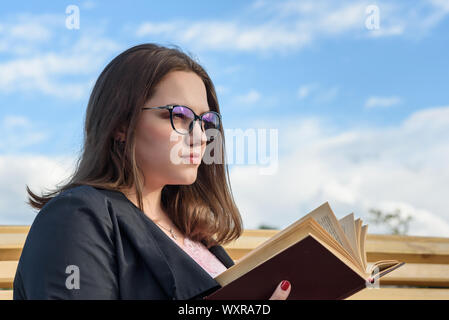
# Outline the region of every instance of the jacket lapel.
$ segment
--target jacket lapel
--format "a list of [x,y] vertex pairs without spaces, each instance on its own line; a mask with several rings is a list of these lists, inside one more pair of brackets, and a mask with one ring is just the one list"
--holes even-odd
[[152,237],[154,237],[156,245],[160,248],[162,253],[165,257],[173,275],[176,289],[174,295],[179,300],[185,300],[194,298],[207,291],[208,292],[212,289],[218,289],[220,286],[218,282],[213,278],[193,259],[161,230],[155,224]]
[[[161,286],[167,295],[173,297],[173,299],[182,300],[194,299],[207,293],[212,292],[221,287],[219,283],[206,272],[203,268],[172,240],[150,219],[139,209],[130,202],[123,193],[112,191],[120,197],[125,198],[128,203],[121,201],[114,207],[123,209],[116,212],[117,219],[120,225],[120,232],[125,233],[128,238],[148,267],[156,274]],[[234,264],[222,246],[216,245],[209,249],[227,268]],[[127,213],[120,215],[120,211]],[[131,207],[132,214],[129,213]]]

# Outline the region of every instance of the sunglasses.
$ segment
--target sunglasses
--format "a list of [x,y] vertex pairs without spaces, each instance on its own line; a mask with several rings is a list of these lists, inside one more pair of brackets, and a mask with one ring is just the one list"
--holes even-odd
[[[164,105],[166,106],[150,107],[143,107],[142,110],[161,109],[167,109],[170,113],[170,121],[173,129],[177,132],[184,135],[190,134],[193,129],[195,121],[199,119],[202,131],[206,133],[207,141],[212,141],[217,134],[217,130],[219,130],[221,125],[221,115],[214,111],[210,111],[206,112],[199,116],[190,108],[186,106],[180,105]],[[216,129],[214,130],[208,130],[210,129]]]

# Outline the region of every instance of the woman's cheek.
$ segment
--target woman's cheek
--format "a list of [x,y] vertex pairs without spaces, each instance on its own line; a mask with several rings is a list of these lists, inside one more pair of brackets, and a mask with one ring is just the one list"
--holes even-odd
[[189,149],[184,143],[182,137],[178,137],[172,136],[169,145],[169,149],[167,153],[168,155],[168,162],[172,165],[176,166],[183,163],[184,159],[185,160],[182,156]]
[[136,143],[136,154],[141,166],[149,168],[150,167],[160,167],[166,160],[165,154],[167,153],[167,143],[163,143],[164,139],[164,134],[157,130],[148,130],[143,134],[138,136]]

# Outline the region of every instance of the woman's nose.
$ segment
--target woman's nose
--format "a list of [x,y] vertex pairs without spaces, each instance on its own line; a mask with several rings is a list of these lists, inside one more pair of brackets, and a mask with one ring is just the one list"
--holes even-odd
[[198,143],[200,145],[206,142],[207,142],[207,137],[205,131],[204,133],[201,127],[201,123],[200,120],[198,120],[194,122],[194,123],[190,136],[192,136],[191,140],[192,140],[193,145],[197,145]]

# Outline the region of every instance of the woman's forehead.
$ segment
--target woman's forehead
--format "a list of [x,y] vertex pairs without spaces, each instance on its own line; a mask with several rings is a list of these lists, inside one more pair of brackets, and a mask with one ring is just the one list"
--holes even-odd
[[187,106],[193,110],[196,114],[201,114],[210,110],[208,104],[206,88],[201,78],[196,74],[192,72],[180,71],[172,71],[167,74],[159,83],[152,98],[148,101],[147,106],[178,105],[182,105]]

